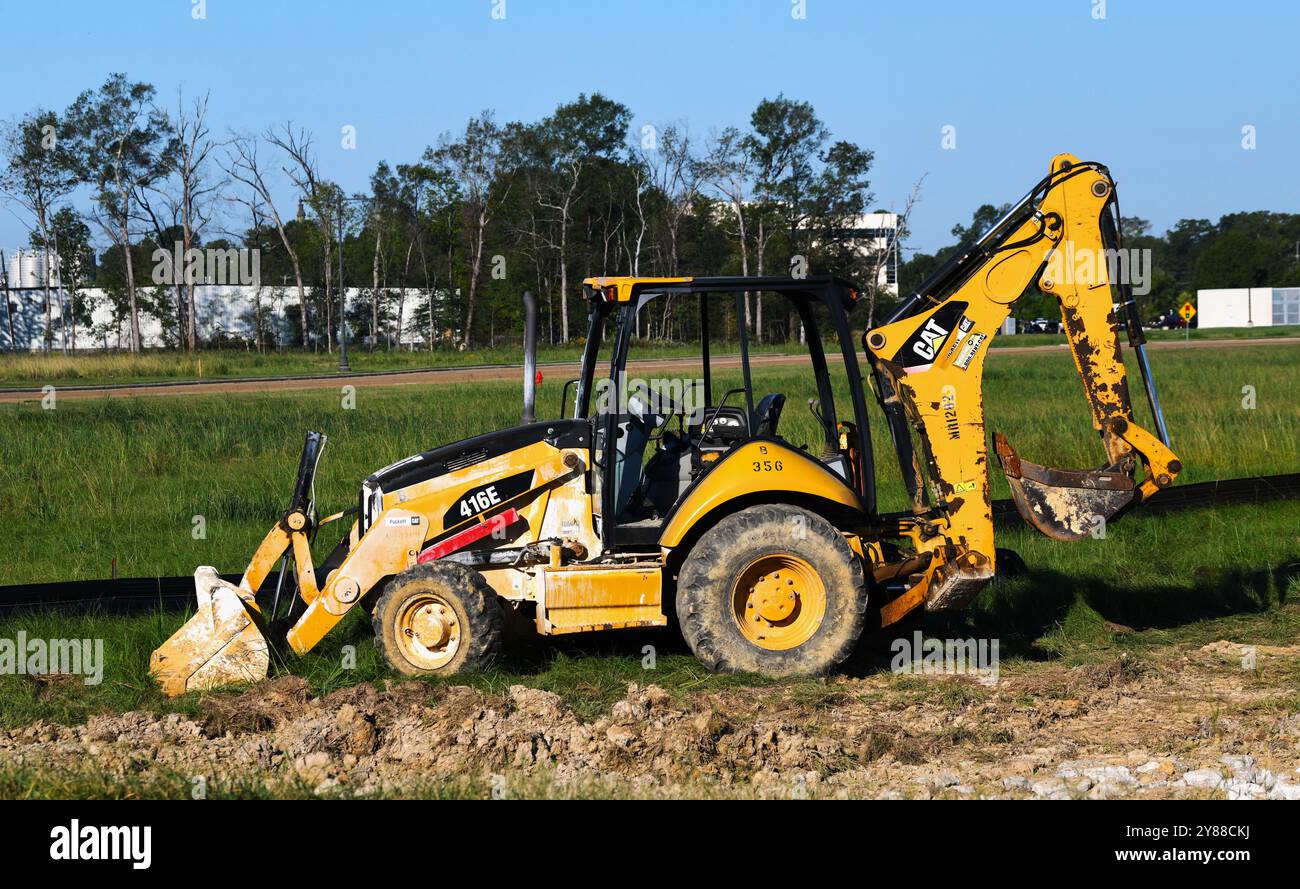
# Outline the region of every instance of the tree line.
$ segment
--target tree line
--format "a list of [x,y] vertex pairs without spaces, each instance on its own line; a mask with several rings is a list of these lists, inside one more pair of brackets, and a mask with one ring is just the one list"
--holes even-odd
[[[1164,235],[1153,234],[1148,220],[1128,215],[1121,219],[1123,249],[1149,251],[1150,267],[1144,270],[1146,292],[1136,295],[1145,320],[1173,319],[1180,304],[1194,300],[1199,289],[1300,286],[1300,214],[1255,211],[1224,214],[1217,222],[1192,218],[1179,219]],[[975,211],[969,224],[956,224],[951,231],[953,243],[933,253],[916,253],[901,265],[899,275],[901,293],[914,290],[962,245],[986,230],[1011,207],[984,204]],[[1023,319],[1060,317],[1056,298],[1031,287],[1016,306],[1015,315]]]
[[[871,150],[834,137],[810,103],[780,96],[758,102],[745,126],[693,132],[683,120],[634,127],[632,109],[599,93],[581,94],[536,122],[500,121],[487,109],[406,162],[377,164],[365,191],[351,194],[325,173],[314,133],[288,120],[255,132],[214,132],[207,95],[163,101],[154,87],[115,73],[59,111],[37,108],[0,131],[0,192],[30,225],[30,245],[58,257],[60,287],[44,286],[44,341],[47,349],[74,349],[78,327],[92,323],[88,287],[101,290],[124,349],[140,350],[142,316],[158,320],[167,346],[189,350],[222,344],[225,333],[201,330],[194,293],[203,278],[176,270],[159,284],[157,256],[203,250],[256,250],[261,274],[248,318],[249,347],[332,349],[337,345],[339,260],[346,282],[363,293],[348,306],[347,326],[368,348],[451,347],[519,340],[521,291],[532,288],[541,298],[541,341],[561,344],[583,336],[580,279],[595,275],[840,274],[865,287],[854,321],[865,326],[893,296],[880,286],[899,242],[862,238],[857,221],[871,206]],[[1127,246],[1153,251],[1151,292],[1142,299],[1149,315],[1169,310],[1200,288],[1279,285],[1300,275],[1300,215],[1257,212],[1180,221],[1161,237],[1136,216],[1122,220]],[[1003,208],[985,204],[953,231],[954,245],[898,261],[900,291],[909,292],[965,240],[992,224]],[[757,291],[745,297],[744,324],[758,342],[801,337],[797,319]],[[687,339],[699,320],[667,298],[640,313],[638,336],[656,340]],[[1018,306],[1017,315],[1052,317],[1056,309],[1044,295],[1031,291]],[[902,207],[896,239],[906,238],[906,220],[921,191],[919,182]],[[288,330],[273,323],[272,306],[287,293],[297,298],[282,305]]]
[[[833,136],[810,103],[781,96],[759,102],[746,128],[728,127],[700,136],[681,120],[633,128],[630,108],[599,93],[581,94],[537,122],[499,122],[489,109],[404,163],[378,163],[364,193],[350,193],[326,175],[313,133],[287,120],[257,132],[213,133],[206,96],[162,103],[154,86],[114,73],[100,87],[81,93],[64,111],[35,110],[6,126],[0,145],[0,189],[30,219],[31,245],[58,256],[63,287],[45,288],[45,347],[67,349],[94,308],[81,290],[101,287],[127,350],[141,349],[140,317],[157,318],[169,345],[191,350],[208,345],[196,317],[196,275],[174,274],[158,285],[156,251],[240,248],[258,251],[260,276],[251,324],[253,345],[334,349],[337,337],[337,279],[340,259],[347,285],[363,290],[348,308],[348,330],[373,348],[415,345],[465,347],[520,336],[519,293],[531,287],[542,301],[541,341],[564,344],[584,334],[580,280],[592,275],[809,274],[828,272],[876,282],[883,251],[864,248],[853,227],[869,205],[870,150]],[[746,326],[759,341],[798,336],[797,322],[755,292],[746,299]],[[670,300],[643,313],[641,337],[664,340],[685,336],[694,321]],[[262,301],[262,291],[299,297],[284,307],[292,330],[276,332]]]

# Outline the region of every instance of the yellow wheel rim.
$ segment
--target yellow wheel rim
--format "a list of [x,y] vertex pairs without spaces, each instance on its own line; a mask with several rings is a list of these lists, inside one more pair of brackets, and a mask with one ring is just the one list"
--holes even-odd
[[739,575],[733,587],[733,616],[743,635],[755,645],[768,650],[789,650],[803,644],[815,634],[824,619],[827,601],[825,584],[810,563],[797,556],[786,554],[770,554],[754,560]]
[[412,597],[403,607],[398,616],[396,638],[404,657],[416,667],[426,670],[437,670],[450,662],[458,650],[461,639],[461,628],[455,611],[451,604],[440,596],[430,593]]

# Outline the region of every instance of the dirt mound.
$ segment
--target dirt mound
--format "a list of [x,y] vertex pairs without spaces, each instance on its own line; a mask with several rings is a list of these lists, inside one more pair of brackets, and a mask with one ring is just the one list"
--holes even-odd
[[1266,657],[1293,658],[1300,655],[1300,645],[1292,646],[1273,646],[1231,642],[1224,639],[1204,645],[1199,649],[1200,653],[1230,660],[1262,656]]
[[240,694],[208,697],[203,700],[201,707],[202,716],[201,723],[207,734],[218,735],[228,732],[268,731],[285,721],[301,715],[307,707],[310,697],[310,689],[306,680],[295,676],[280,676]]
[[1078,668],[1035,669],[986,687],[969,678],[889,675],[675,696],[657,685],[631,685],[605,716],[585,721],[557,694],[516,684],[502,696],[463,686],[435,687],[419,682],[353,686],[316,698],[297,677],[282,677],[240,693],[209,695],[195,719],[137,712],[98,716],[77,727],[37,723],[0,734],[0,759],[22,766],[62,769],[87,762],[118,776],[163,773],[234,784],[251,778],[274,787],[286,783],[318,793],[417,792],[460,780],[509,794],[510,782],[543,774],[554,788],[581,788],[596,780],[615,783],[624,792],[715,792],[765,795],[966,796],[1300,795],[1300,717],[1269,704],[1280,692],[1237,666],[1194,652],[1159,665],[1126,660]]

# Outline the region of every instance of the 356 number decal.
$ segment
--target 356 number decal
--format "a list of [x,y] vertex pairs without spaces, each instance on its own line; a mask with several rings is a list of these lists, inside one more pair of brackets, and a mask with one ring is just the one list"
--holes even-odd
[[[752,462],[753,472],[779,472],[783,470],[783,462],[780,460],[763,459],[765,460],[756,460]],[[768,452],[766,446],[760,446],[759,450],[760,454],[766,455]]]

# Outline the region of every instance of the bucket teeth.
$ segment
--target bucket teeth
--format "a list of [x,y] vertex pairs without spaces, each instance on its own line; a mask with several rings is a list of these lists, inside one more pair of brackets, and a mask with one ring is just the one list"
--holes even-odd
[[995,450],[1008,481],[1017,510],[1025,522],[1047,536],[1059,540],[1078,540],[1094,534],[1135,500],[1136,491],[1131,475],[1116,466],[1095,470],[1063,470],[1044,467],[1021,459],[1003,435],[995,434]]
[[269,647],[254,618],[258,608],[251,593],[220,578],[215,569],[204,566],[195,571],[197,610],[193,617],[150,656],[150,672],[168,696],[242,682],[251,682],[266,678],[270,662]]

